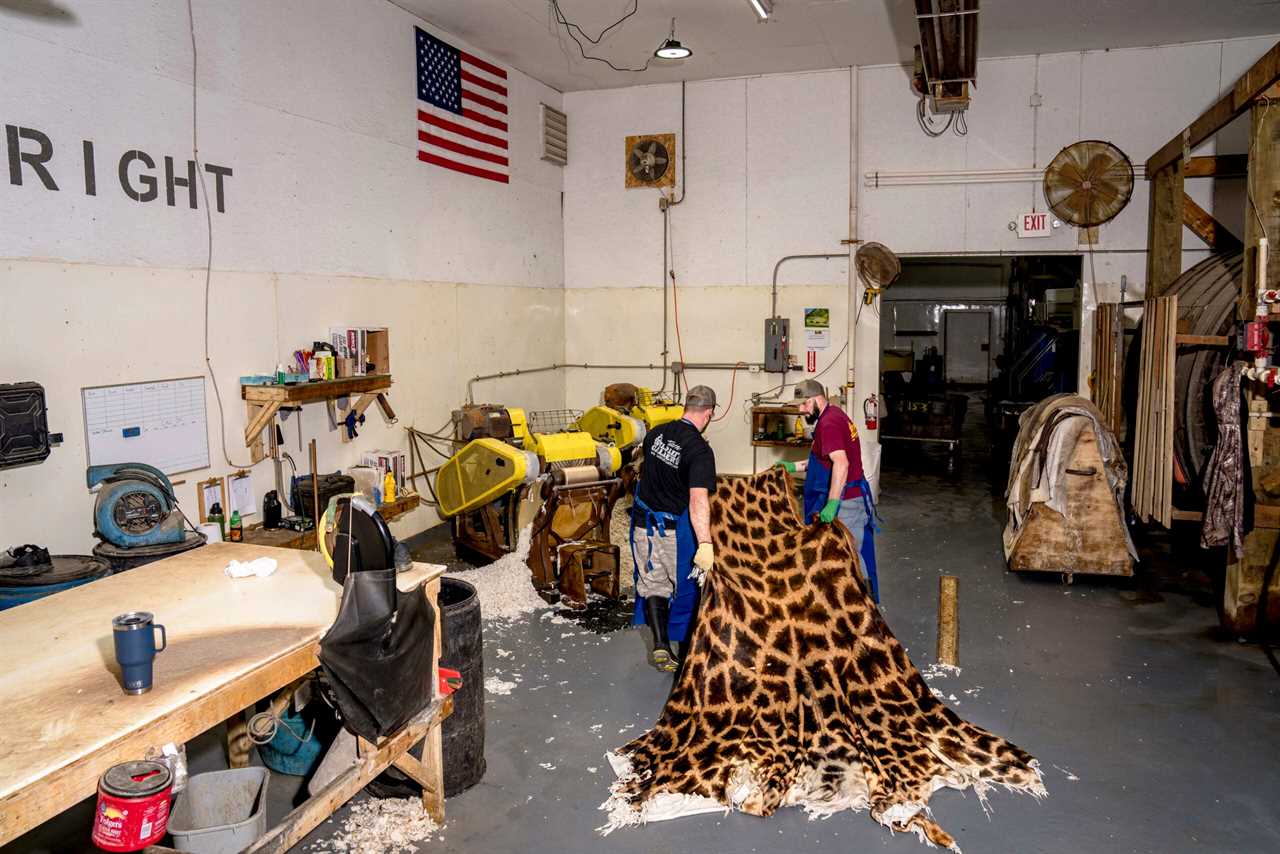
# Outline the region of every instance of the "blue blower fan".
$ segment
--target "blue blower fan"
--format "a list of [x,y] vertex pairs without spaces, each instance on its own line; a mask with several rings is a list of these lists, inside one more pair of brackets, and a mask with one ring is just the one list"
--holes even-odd
[[183,518],[177,511],[177,503],[170,480],[158,468],[142,463],[121,463],[88,467],[87,482],[90,488],[102,484],[97,496],[94,512],[95,533],[105,541],[120,548],[182,543],[184,538]]

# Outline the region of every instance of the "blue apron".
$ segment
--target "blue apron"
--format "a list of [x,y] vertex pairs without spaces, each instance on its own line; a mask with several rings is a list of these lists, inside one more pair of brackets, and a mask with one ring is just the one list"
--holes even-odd
[[[643,524],[648,535],[666,536],[668,527],[674,526],[676,541],[676,558],[677,566],[675,590],[671,599],[667,631],[669,640],[682,643],[686,640],[697,597],[697,583],[690,578],[696,545],[688,508],[678,517],[670,513],[653,510],[640,499],[637,492],[635,496],[629,535],[632,556],[636,567],[634,576],[638,580],[640,559],[637,553],[635,538],[638,515],[644,514]],[[633,625],[642,625],[646,623],[642,597],[636,595]],[[646,567],[651,567],[651,549],[644,559]]]
[[[871,487],[864,477],[852,483],[860,488],[861,496],[844,500],[863,500],[867,518],[860,553],[860,560],[869,584],[873,601],[879,603],[874,540],[874,534],[880,530],[876,523],[877,513],[871,494]],[[821,463],[820,458],[811,450],[806,469],[806,476],[803,495],[803,518],[807,523],[822,510],[828,499],[832,471]]]

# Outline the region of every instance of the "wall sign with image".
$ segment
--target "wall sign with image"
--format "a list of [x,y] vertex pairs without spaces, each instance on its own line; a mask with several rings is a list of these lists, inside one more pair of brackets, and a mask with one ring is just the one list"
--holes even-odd
[[804,313],[805,341],[806,349],[811,351],[829,349],[830,343],[830,312],[828,308],[805,308]]

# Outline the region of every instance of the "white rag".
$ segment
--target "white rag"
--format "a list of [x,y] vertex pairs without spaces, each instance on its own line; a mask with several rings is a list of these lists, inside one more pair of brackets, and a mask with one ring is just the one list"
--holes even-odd
[[251,561],[243,562],[232,559],[223,571],[229,578],[242,578],[254,575],[258,577],[266,577],[274,573],[278,565],[276,559],[268,557],[261,557]]

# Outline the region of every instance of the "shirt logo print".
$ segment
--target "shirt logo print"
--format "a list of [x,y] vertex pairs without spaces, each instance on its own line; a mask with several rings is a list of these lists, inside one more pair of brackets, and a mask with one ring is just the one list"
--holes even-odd
[[657,436],[651,447],[651,456],[669,465],[674,468],[678,468],[680,464],[681,454],[682,449],[679,445],[664,441],[663,437]]

